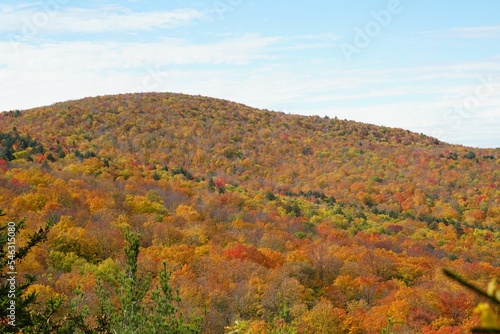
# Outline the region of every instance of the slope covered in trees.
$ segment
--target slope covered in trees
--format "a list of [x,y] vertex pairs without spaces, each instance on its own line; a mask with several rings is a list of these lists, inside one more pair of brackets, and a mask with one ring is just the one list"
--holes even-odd
[[[26,217],[28,231],[37,231],[49,217],[56,222],[44,242],[21,262],[19,271],[36,275],[39,279],[34,288],[42,299],[55,294],[71,299],[77,286],[84,294],[83,303],[93,306],[96,278],[115,288],[121,271],[125,268],[123,232],[130,229],[142,235],[138,266],[141,276],[151,272],[153,285],[164,260],[172,273],[172,283],[182,296],[179,307],[188,318],[203,317],[202,330],[209,333],[257,331],[330,333],[333,327],[340,333],[379,333],[390,328],[393,332],[459,333],[479,322],[473,310],[479,300],[442,276],[441,269],[448,266],[479,286],[486,286],[491,277],[500,276],[500,151],[449,145],[427,136],[407,131],[329,118],[297,116],[257,109],[222,100],[189,95],[148,93],[98,97],[60,103],[46,107],[0,114],[0,205],[11,221]],[[29,239],[27,234],[19,236],[19,243]]]

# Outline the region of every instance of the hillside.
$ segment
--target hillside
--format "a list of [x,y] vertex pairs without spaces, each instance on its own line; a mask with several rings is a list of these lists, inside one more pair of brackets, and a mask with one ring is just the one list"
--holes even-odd
[[58,221],[43,244],[22,264],[20,270],[38,275],[40,290],[69,296],[80,283],[91,305],[96,276],[114,286],[116,273],[123,268],[123,231],[128,227],[142,235],[139,263],[141,272],[156,272],[164,259],[173,271],[172,281],[182,296],[181,308],[190,316],[202,315],[206,306],[203,331],[218,334],[236,321],[255,328],[292,328],[300,333],[321,332],[321,328],[338,328],[340,333],[378,333],[391,322],[395,332],[459,333],[478,322],[472,311],[478,300],[449,281],[441,273],[441,268],[449,267],[480,286],[486,286],[491,277],[500,276],[500,149],[476,149],[443,143],[434,138],[412,132],[337,119],[299,116],[257,109],[224,100],[177,94],[146,93],[88,98],[34,109],[0,113],[0,204],[11,221],[26,217],[29,230],[38,230],[50,216]]

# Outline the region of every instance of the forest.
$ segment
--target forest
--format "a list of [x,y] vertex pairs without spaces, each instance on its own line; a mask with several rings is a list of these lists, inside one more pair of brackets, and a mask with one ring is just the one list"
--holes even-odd
[[[0,113],[0,200],[2,241],[7,237],[7,221],[18,224],[16,239],[19,301],[27,301],[20,321],[25,321],[25,329],[9,326],[5,304],[0,311],[0,329],[7,333],[111,333],[118,328],[123,333],[147,333],[136,328],[147,328],[153,333],[398,333],[452,334],[467,333],[474,327],[486,326],[498,331],[498,308],[443,274],[445,268],[492,295],[497,292],[494,279],[500,276],[500,150],[450,145],[432,137],[403,130],[326,117],[293,115],[250,107],[225,100],[171,93],[144,93],[93,97],[27,110]],[[8,268],[2,270],[2,290]]]

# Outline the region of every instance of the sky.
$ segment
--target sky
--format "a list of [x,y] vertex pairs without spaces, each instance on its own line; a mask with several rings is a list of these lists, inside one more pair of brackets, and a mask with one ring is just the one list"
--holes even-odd
[[476,147],[500,147],[500,4],[498,0],[467,1],[447,0],[362,0],[294,1],[280,0],[164,0],[160,1],[122,0],[60,0],[24,1],[3,0],[0,4],[0,111],[31,108],[91,96],[136,92],[174,92],[222,98],[259,108],[294,114],[326,116],[406,129],[435,137],[446,142]]

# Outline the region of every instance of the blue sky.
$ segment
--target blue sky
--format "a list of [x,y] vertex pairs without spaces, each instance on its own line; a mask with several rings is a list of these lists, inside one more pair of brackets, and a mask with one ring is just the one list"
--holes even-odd
[[24,109],[87,96],[144,91],[163,91],[196,94],[228,99],[255,107],[297,114],[327,116],[407,129],[431,135],[448,142],[478,147],[500,147],[500,0],[468,1],[393,0],[327,1],[228,0],[102,1],[50,0],[31,2],[3,0],[0,7],[0,110]]

